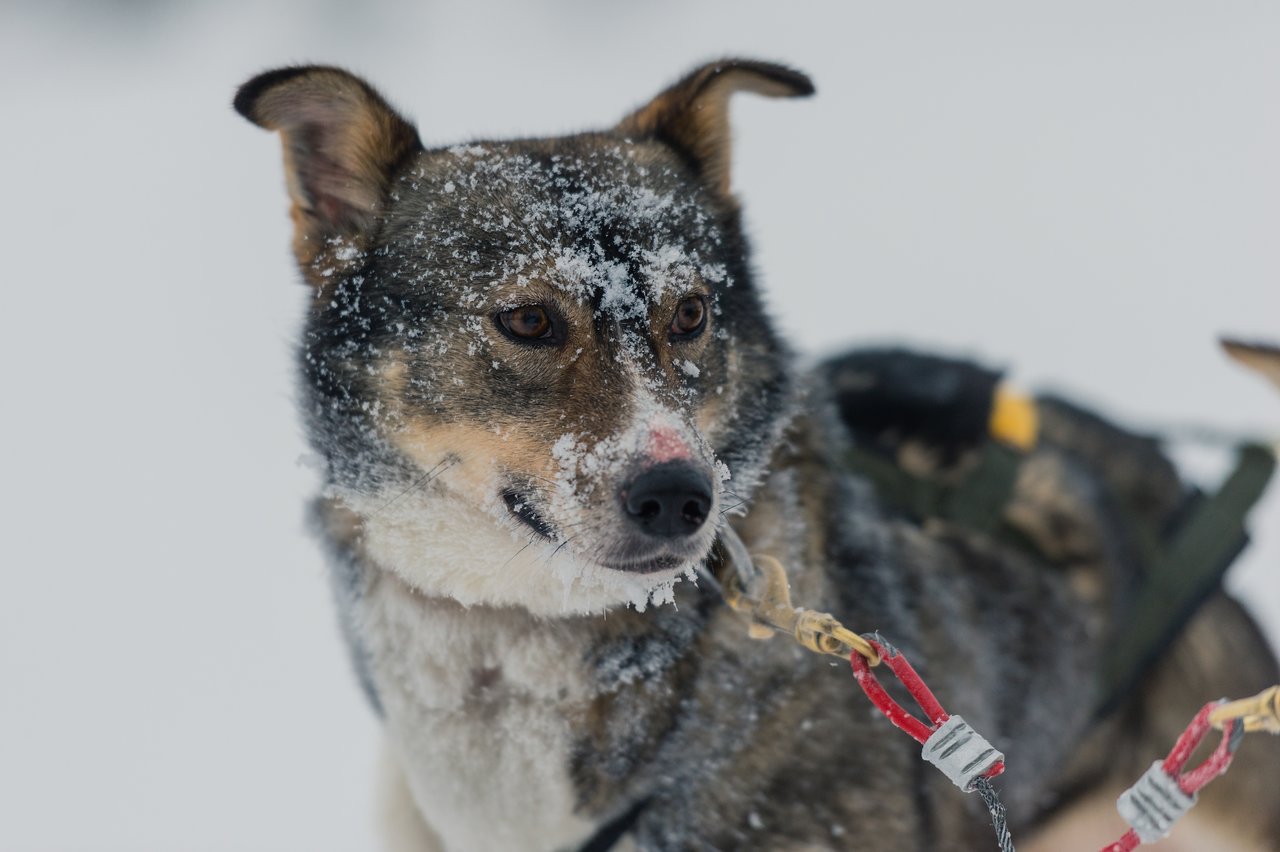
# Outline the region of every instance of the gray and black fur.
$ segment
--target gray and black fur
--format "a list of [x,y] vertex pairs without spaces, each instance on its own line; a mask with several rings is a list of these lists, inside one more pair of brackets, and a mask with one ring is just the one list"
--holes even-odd
[[[1277,679],[1275,663],[1243,611],[1224,597],[1215,600],[1154,672],[1116,714],[1096,725],[1094,675],[1124,601],[1143,570],[1130,529],[1112,508],[1137,503],[1156,520],[1172,518],[1184,489],[1158,451],[1062,406],[1044,406],[1045,440],[1024,462],[1008,510],[1018,541],[884,512],[871,486],[844,462],[850,445],[886,431],[842,388],[839,363],[799,378],[757,292],[729,174],[727,99],[735,90],[796,97],[813,92],[805,75],[770,63],[729,60],[699,68],[606,132],[430,149],[369,85],[339,69],[303,66],[265,73],[245,84],[234,101],[242,116],[283,136],[299,267],[314,293],[300,350],[304,420],[329,473],[315,524],[334,552],[343,619],[369,694],[386,720],[394,758],[424,823],[419,848],[570,848],[627,814],[624,843],[643,850],[782,849],[984,849],[993,845],[984,811],[920,759],[918,746],[872,712],[843,669],[786,642],[749,640],[741,620],[704,586],[677,582],[670,603],[644,609],[610,597],[611,582],[657,583],[713,556],[716,524],[732,523],[752,550],[772,554],[789,567],[795,601],[832,612],[847,625],[884,634],[910,657],[938,695],[1008,755],[1001,788],[1016,829],[1026,831],[1078,793],[1134,778],[1173,741],[1168,719],[1186,719],[1208,697],[1249,694]],[[483,773],[484,767],[449,764],[447,742],[415,740],[415,725],[437,725],[457,738],[523,707],[564,746],[553,756],[573,798],[565,819],[514,811],[546,767],[535,766],[507,801],[490,788],[435,816],[434,777]],[[676,464],[713,484],[697,534],[657,544],[628,525],[627,491],[657,464]],[[1222,781],[1201,806],[1261,848],[1280,848],[1280,792],[1256,782],[1257,765]],[[462,503],[517,545],[492,552],[483,582],[441,572],[481,556],[430,531],[450,528],[447,501]],[[518,684],[499,636],[534,637],[560,665],[546,675],[560,690]],[[545,568],[565,559],[600,573],[589,603],[534,604],[564,581]],[[520,340],[505,329],[510,310],[546,306],[547,335]],[[937,414],[924,416],[911,437],[970,446],[984,437],[972,424],[934,436]],[[690,298],[705,304],[707,330],[682,336],[666,328]],[[978,401],[960,400],[970,416],[989,405],[993,374],[975,371]],[[1231,644],[1241,662],[1233,672],[1211,666],[1214,646]],[[448,625],[446,648],[420,646],[432,623]],[[534,826],[512,840],[504,823]],[[525,546],[546,557],[526,565]]]

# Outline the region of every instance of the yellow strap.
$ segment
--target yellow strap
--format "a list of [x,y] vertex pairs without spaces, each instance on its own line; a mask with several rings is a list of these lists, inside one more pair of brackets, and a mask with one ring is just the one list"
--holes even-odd
[[1009,385],[1002,383],[996,387],[988,428],[991,436],[1024,452],[1033,449],[1037,441],[1039,426],[1039,416],[1033,399],[1012,389]]

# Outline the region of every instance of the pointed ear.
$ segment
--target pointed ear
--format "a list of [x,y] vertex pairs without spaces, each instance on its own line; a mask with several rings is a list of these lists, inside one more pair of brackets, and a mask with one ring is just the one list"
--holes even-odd
[[700,67],[661,93],[650,102],[629,115],[616,127],[616,131],[631,138],[656,138],[673,146],[692,162],[708,186],[726,198],[730,195],[730,165],[731,143],[728,115],[728,103],[731,95],[741,90],[773,97],[804,97],[815,92],[811,80],[802,73],[778,64],[738,59],[727,59]]
[[287,186],[292,202],[291,214],[295,225],[294,251],[305,275],[316,285],[344,268],[365,247],[376,216],[385,204],[392,177],[398,168],[423,147],[413,126],[397,114],[376,91],[364,81],[341,69],[317,66],[283,68],[263,73],[244,84],[235,95],[234,108],[251,122],[282,135]]
[[1256,371],[1273,384],[1276,388],[1280,390],[1280,347],[1274,344],[1259,342],[1247,342],[1236,339],[1222,338],[1220,343],[1229,356],[1238,362]]

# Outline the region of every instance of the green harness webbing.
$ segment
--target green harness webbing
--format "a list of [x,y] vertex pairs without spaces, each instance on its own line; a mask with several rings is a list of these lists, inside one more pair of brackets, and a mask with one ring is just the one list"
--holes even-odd
[[915,476],[884,455],[871,450],[855,447],[848,451],[847,458],[854,471],[870,480],[882,504],[917,521],[933,518],[943,519],[963,528],[994,535],[1003,533],[1003,511],[1013,491],[1022,457],[1018,451],[991,439],[982,446],[977,464],[960,480],[947,482]]
[[[1235,467],[1215,494],[1201,498],[1181,525],[1165,542],[1154,530],[1136,529],[1133,534],[1152,551],[1128,617],[1118,625],[1099,673],[1097,716],[1108,714],[1125,697],[1221,583],[1224,574],[1246,544],[1245,519],[1265,490],[1277,464],[1273,450],[1263,445],[1249,444],[1240,447]],[[1010,498],[1023,456],[1018,451],[990,440],[982,449],[979,463],[959,482],[942,482],[913,476],[884,455],[855,447],[846,458],[853,470],[870,481],[884,505],[918,521],[935,518],[996,537],[1025,549],[1032,545],[1003,522],[1004,508]]]
[[1149,567],[1129,616],[1120,624],[1111,642],[1101,670],[1099,716],[1106,715],[1118,705],[1221,583],[1227,570],[1249,541],[1244,520],[1264,492],[1276,468],[1277,460],[1270,447],[1249,443],[1239,448],[1235,466],[1216,493],[1201,500],[1184,524],[1176,530],[1162,553]]

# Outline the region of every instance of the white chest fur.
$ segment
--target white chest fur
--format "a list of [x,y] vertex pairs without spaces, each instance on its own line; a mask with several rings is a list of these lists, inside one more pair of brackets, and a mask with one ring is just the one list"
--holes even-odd
[[368,649],[391,744],[419,810],[447,849],[472,851],[569,848],[591,834],[592,824],[574,815],[575,795],[568,775],[571,739],[568,711],[588,700],[590,689],[579,663],[583,650],[569,630],[516,609],[467,608],[450,601],[424,598],[391,573],[381,573],[358,606],[359,627]]

